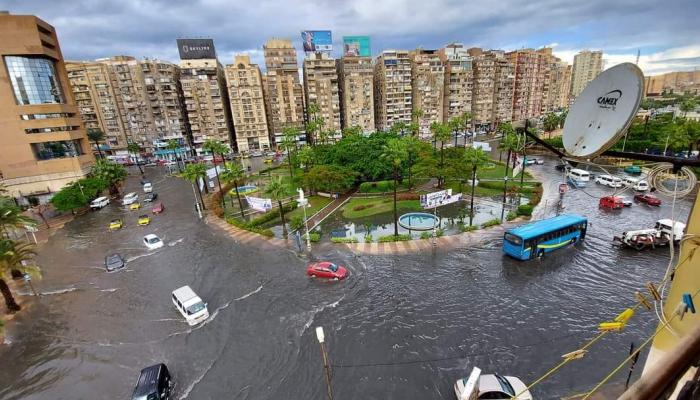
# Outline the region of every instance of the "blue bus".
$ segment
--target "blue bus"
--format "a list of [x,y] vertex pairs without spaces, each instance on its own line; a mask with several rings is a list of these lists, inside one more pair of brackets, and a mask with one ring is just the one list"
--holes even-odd
[[547,253],[574,243],[585,237],[587,226],[587,219],[581,215],[567,214],[526,224],[507,230],[504,235],[503,250],[507,255],[520,260],[526,260],[542,256]]

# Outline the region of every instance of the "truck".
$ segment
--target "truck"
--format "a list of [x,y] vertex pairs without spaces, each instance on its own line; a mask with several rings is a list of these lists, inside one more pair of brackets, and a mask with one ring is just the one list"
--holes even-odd
[[632,248],[637,250],[641,250],[651,247],[653,248],[668,245],[672,239],[674,243],[678,243],[683,237],[686,225],[680,222],[669,219],[661,219],[656,222],[654,228],[626,231],[619,236],[613,237],[613,245],[623,248]]

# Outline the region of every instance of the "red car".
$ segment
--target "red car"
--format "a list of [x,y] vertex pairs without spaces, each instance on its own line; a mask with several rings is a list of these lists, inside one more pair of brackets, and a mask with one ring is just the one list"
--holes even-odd
[[602,198],[601,198],[599,202],[599,206],[603,208],[618,209],[622,209],[624,206],[623,200],[621,197],[615,196],[607,196]]
[[314,277],[328,278],[331,279],[338,280],[346,278],[347,274],[346,268],[342,267],[330,262],[318,262],[320,263],[310,264],[307,268],[307,275]]
[[158,214],[163,212],[165,208],[162,202],[158,202],[154,204],[152,208],[152,212],[155,214]]
[[633,197],[635,201],[645,203],[652,206],[660,206],[661,204],[661,200],[652,195],[646,194],[637,194]]

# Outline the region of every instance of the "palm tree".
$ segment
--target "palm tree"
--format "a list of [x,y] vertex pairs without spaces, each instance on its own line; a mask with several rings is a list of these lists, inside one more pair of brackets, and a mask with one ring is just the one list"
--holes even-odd
[[180,149],[180,145],[178,141],[179,140],[172,139],[170,140],[169,140],[166,146],[166,150],[171,150],[175,154],[176,162],[178,169],[179,172],[182,172],[182,170],[179,163],[180,159],[178,150]]
[[413,188],[412,181],[412,168],[414,161],[414,155],[417,153],[421,143],[417,137],[412,135],[401,138],[405,143],[407,151],[408,177],[408,181],[409,189]]
[[284,209],[282,204],[282,200],[290,196],[291,190],[287,184],[283,182],[282,178],[281,176],[270,181],[265,189],[265,194],[269,195],[272,199],[277,201],[282,222],[283,234],[287,238],[287,233],[285,216]]
[[[202,147],[203,150],[212,153],[214,157],[214,164],[217,182],[220,192],[222,192],[221,184],[220,182],[218,169],[216,163],[216,155],[219,154],[224,160],[224,155],[229,152],[229,148],[227,146],[216,140],[211,139],[207,139]],[[225,207],[225,201],[223,193],[221,194],[222,201]]]
[[394,229],[394,235],[398,237],[397,190],[399,171],[402,164],[408,157],[408,153],[405,142],[397,138],[392,138],[387,141],[386,145],[384,145],[382,153],[380,157],[387,162],[391,164],[393,171],[394,188],[393,199]]
[[109,192],[113,195],[119,195],[119,183],[125,180],[128,174],[124,167],[119,164],[103,159],[96,161],[91,170],[91,176],[102,179],[109,184]]
[[87,131],[87,136],[90,141],[94,142],[95,145],[98,151],[100,158],[104,158],[103,154],[102,154],[99,142],[104,141],[105,137],[105,134],[98,128],[88,128]]
[[236,196],[238,200],[239,205],[242,219],[244,216],[244,211],[238,188],[245,178],[245,173],[242,167],[239,163],[235,162],[226,162],[224,165],[224,169],[221,174],[220,177],[226,184],[233,183],[235,188]]
[[304,166],[304,172],[308,172],[309,169],[314,160],[314,153],[313,148],[305,144],[297,153],[297,161]]
[[488,155],[480,148],[469,147],[465,152],[463,156],[463,160],[466,165],[472,169],[471,190],[470,206],[469,225],[472,226],[474,211],[474,196],[476,175],[477,169],[482,167],[488,163],[490,159]]
[[[467,140],[466,131],[471,127],[471,123],[473,118],[473,114],[470,112],[463,112],[460,116],[461,126],[462,128],[465,132],[465,146],[466,148]],[[474,141],[474,137],[472,135],[472,142]]]
[[299,129],[293,126],[288,126],[283,128],[283,132],[284,136],[282,142],[282,146],[287,152],[287,158],[289,166],[290,178],[293,178],[293,169],[292,150],[296,150],[297,142],[299,134]]
[[[504,216],[505,210],[505,206],[507,193],[508,171],[510,163],[511,158],[511,154],[514,154],[520,151],[520,143],[519,139],[516,134],[509,132],[513,130],[511,124],[506,125],[511,128],[504,130],[504,135],[500,144],[499,145],[499,150],[507,150],[507,157],[505,165],[504,184],[502,211],[501,216],[502,221]],[[514,162],[513,168],[515,168],[515,160]]]
[[440,141],[441,145],[440,152],[440,161],[438,169],[439,176],[438,177],[438,186],[442,187],[444,183],[444,179],[443,175],[444,171],[444,143],[449,140],[451,136],[450,127],[445,124],[437,122],[433,122],[430,127],[433,134],[433,138],[435,142]]
[[546,114],[543,120],[543,127],[544,131],[548,133],[548,137],[552,138],[551,137],[551,132],[558,128],[560,119],[556,114],[552,113],[547,113],[549,114]]
[[144,173],[139,160],[139,156],[142,150],[141,146],[138,143],[134,142],[130,142],[127,146],[127,151],[131,154],[135,156],[135,160],[141,174],[143,175]]
[[317,137],[323,130],[325,126],[325,121],[323,117],[319,116],[320,110],[319,106],[315,103],[310,103],[307,108],[308,121],[306,125],[307,141],[312,146],[316,145]]
[[2,231],[3,236],[8,237],[8,228],[16,228],[20,229],[29,226],[36,226],[36,221],[32,218],[22,214],[22,210],[8,197],[0,197],[0,231]]
[[696,101],[691,99],[683,101],[680,105],[680,110],[681,112],[682,110],[684,118],[686,116],[688,112],[694,110],[697,105]]
[[39,268],[27,262],[32,260],[36,254],[32,244],[25,242],[19,242],[3,238],[0,242],[0,291],[3,295],[8,313],[13,313],[22,309],[16,302],[5,280],[5,279],[11,271],[15,270],[35,276],[39,276]]
[[[184,171],[180,174],[183,178],[191,183],[195,187],[200,198],[201,202],[202,209],[206,209],[204,205],[203,197],[198,183],[200,177],[205,180],[205,190],[207,189],[206,180],[206,166],[203,164],[187,164],[184,169]],[[197,199],[195,195],[195,200],[197,203]]]
[[411,113],[411,124],[414,126],[409,126],[410,130],[412,134],[419,135],[420,131],[420,119],[424,116],[424,112],[421,109],[417,108],[419,109],[414,109]]

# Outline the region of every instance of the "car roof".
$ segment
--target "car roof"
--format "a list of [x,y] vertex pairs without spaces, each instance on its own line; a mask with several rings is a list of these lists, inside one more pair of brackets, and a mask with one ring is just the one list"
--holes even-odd
[[129,192],[131,193],[127,193],[124,197],[128,197],[137,195],[137,193],[133,192]]
[[160,239],[157,235],[153,234],[148,234],[144,236],[145,239],[149,239],[154,238]]
[[[528,387],[518,378],[510,376],[505,376],[494,374],[488,374],[479,376],[479,392],[481,393],[494,391],[505,392],[502,387],[497,377],[504,378],[508,382],[515,392],[510,395],[518,394]],[[522,395],[530,395],[527,392]]]
[[96,198],[92,201],[94,202],[95,201],[102,201],[108,199],[106,196],[102,196],[100,197]]
[[150,366],[142,369],[135,389],[133,395],[136,396],[141,396],[151,394],[157,389],[158,379],[162,369],[167,369],[163,363]]
[[185,285],[185,286],[179,288],[173,291],[172,294],[182,301],[186,301],[195,297],[199,297],[196,294],[189,286]]

